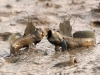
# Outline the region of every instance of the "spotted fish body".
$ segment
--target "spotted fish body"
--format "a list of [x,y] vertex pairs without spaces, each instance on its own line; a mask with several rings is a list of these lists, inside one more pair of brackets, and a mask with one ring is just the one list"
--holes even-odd
[[[34,42],[35,45],[41,41],[44,36],[43,37],[43,33],[41,29],[36,29],[35,33],[31,35],[22,36],[22,37],[17,39],[12,42],[14,43],[11,43],[11,48],[10,46],[11,54],[12,54],[16,56],[20,49],[24,47],[28,47],[27,48],[33,44]],[[13,39],[12,38],[12,40],[13,40]]]
[[76,42],[77,40],[81,42],[81,46],[94,46],[95,42],[96,44],[95,32],[93,31],[78,31],[74,33],[73,36],[73,38]]
[[93,47],[95,43],[95,42],[94,38],[69,38],[71,39],[66,39],[66,43],[68,48],[83,47],[88,47],[92,46]]
[[59,25],[61,33],[57,32],[57,30],[54,34],[53,31],[54,30],[51,30],[52,34],[52,35],[48,32],[48,36],[52,36],[50,37],[47,37],[47,38],[50,43],[55,45],[55,49],[59,49],[59,47],[62,47],[62,51],[64,51],[66,49],[67,51],[67,48],[84,47],[88,47],[92,46],[93,47],[96,41],[95,34],[95,32],[93,31],[78,31],[73,34],[73,37],[71,34],[72,29],[70,24],[69,21],[65,21]]
[[[52,36],[47,38],[50,43],[55,45],[55,49],[59,49],[59,47],[62,47],[63,48],[62,51],[64,51],[65,49],[67,49],[67,48],[76,48],[76,47],[93,47],[95,43],[95,37],[92,35],[94,32],[93,31],[83,31],[84,32],[84,34],[86,35],[86,34],[89,34],[91,32],[91,34],[92,36],[88,35],[83,37],[83,38],[81,37],[81,38],[79,38],[79,35],[78,35],[78,38],[73,38],[73,37],[65,36],[59,33],[59,35],[57,34],[58,32],[55,32],[54,34],[52,30]],[[75,36],[78,34],[75,34]],[[87,39],[86,37],[88,37]],[[63,45],[62,43],[64,43]],[[88,32],[90,32],[88,33]],[[87,33],[85,34],[85,33]],[[82,36],[80,35],[80,36]],[[59,36],[61,36],[59,37]],[[65,46],[65,45],[67,45]],[[79,31],[80,32],[80,31]],[[57,50],[56,51],[57,51]]]
[[[29,48],[30,44],[31,46],[33,42],[35,45],[41,41],[43,37],[43,31],[41,29],[37,28],[36,29],[33,23],[32,22],[32,18],[30,22],[29,20],[28,23],[24,31],[24,35],[20,38],[16,40],[13,41],[13,43],[11,43],[11,47],[10,48],[11,54],[15,55],[16,56],[20,49],[20,48],[27,47]],[[11,40],[13,40],[12,38]]]
[[[69,22],[70,21],[64,21],[63,23],[59,25],[60,29],[60,30],[63,34],[62,37],[63,35],[66,42],[67,48],[79,47],[83,47],[87,46],[85,47],[89,46],[93,46],[95,44],[96,40],[95,36],[95,32],[93,31],[85,30],[87,31],[78,31],[72,34],[74,35],[72,37],[70,36],[71,34],[72,28]],[[70,35],[68,35],[69,33]],[[63,30],[62,31],[62,29],[63,29]]]
[[95,32],[93,31],[78,31],[74,33],[73,36],[74,37],[69,37],[68,39],[68,36],[66,36],[64,37],[66,41],[66,42],[68,48],[81,47],[87,47],[92,46],[93,47],[96,41],[95,36]]
[[11,45],[11,49],[9,50],[11,50],[11,54],[15,55],[16,56],[20,49],[20,48],[27,47],[33,43],[33,40],[34,36],[33,35],[29,35],[27,36],[26,36],[22,38],[20,38],[14,41]]

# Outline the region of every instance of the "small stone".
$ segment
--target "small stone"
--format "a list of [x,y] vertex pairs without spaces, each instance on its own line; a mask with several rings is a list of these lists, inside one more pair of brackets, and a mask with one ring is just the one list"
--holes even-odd
[[21,0],[16,0],[16,2],[19,2]]
[[85,67],[81,68],[84,69],[88,69]]
[[12,8],[13,7],[9,4],[4,7],[8,8]]
[[74,57],[70,57],[70,62],[73,64],[78,63],[77,59]]
[[16,26],[16,24],[10,24],[10,26]]

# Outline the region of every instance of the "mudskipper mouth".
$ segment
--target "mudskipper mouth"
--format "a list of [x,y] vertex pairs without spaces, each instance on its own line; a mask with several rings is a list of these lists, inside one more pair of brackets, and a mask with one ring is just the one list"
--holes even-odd
[[51,38],[52,36],[52,31],[50,29],[47,34],[47,38]]

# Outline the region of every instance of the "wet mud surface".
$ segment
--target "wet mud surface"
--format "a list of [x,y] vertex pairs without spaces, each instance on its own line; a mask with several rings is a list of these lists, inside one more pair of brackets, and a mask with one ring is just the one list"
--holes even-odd
[[[7,41],[3,41],[1,35],[0,38],[0,75],[99,75],[100,73],[100,27],[96,27],[91,26],[91,22],[98,21],[100,21],[100,4],[99,6],[100,0],[85,0],[87,1],[81,0],[72,0],[74,1],[68,0],[8,0],[10,1],[4,0],[0,0],[0,8],[1,6],[0,13],[0,33],[9,32],[14,33],[18,32],[22,34],[23,36],[24,32],[23,32],[27,24],[28,18],[27,14],[23,12],[21,13],[18,12],[23,11],[27,11],[31,16],[36,27],[48,27],[52,29],[59,29],[59,24],[63,22],[65,15],[71,15],[71,20],[70,20],[72,28],[72,33],[74,33],[76,31],[89,30],[94,31],[95,29],[96,42],[95,46],[92,48],[79,48],[69,49],[65,52],[55,52],[54,47],[52,44],[50,44],[46,38],[46,37],[43,38],[41,42],[37,44],[35,48],[30,50],[21,50],[18,56],[15,60],[17,62],[11,63],[4,60],[4,56],[5,57],[10,54],[10,49],[9,42]],[[68,17],[70,16],[66,16],[66,19],[70,18]],[[96,23],[97,26],[99,25],[100,26],[99,23]],[[10,58],[5,58],[7,60]]]

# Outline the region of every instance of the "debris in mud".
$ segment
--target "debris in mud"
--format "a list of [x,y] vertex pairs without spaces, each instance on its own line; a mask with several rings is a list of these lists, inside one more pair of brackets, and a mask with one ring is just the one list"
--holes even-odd
[[100,66],[92,68],[93,72],[93,73],[97,73],[97,71],[100,71]]
[[68,5],[83,5],[85,2],[84,1],[78,2],[74,0],[72,0],[70,4]]
[[60,62],[62,63],[58,63],[53,66],[54,67],[58,67],[62,68],[63,67],[69,66],[71,65],[68,65],[72,63],[64,62]]
[[78,74],[82,72],[84,73],[84,70],[77,70],[72,73],[78,73]]
[[11,9],[9,8],[11,8],[13,7],[9,4],[4,7]]
[[10,26],[16,26],[16,24],[14,24],[10,23]]
[[40,50],[36,50],[33,52],[37,55],[40,55],[45,56],[43,55],[47,55],[49,54],[45,51]]
[[63,67],[75,65],[71,62],[69,61],[65,62],[63,62],[55,64],[56,65],[52,67],[58,67],[62,68]]
[[96,8],[98,9],[92,9],[91,11],[93,19],[97,19],[96,20],[100,19],[100,9]]
[[91,11],[95,13],[99,13],[100,11],[100,9],[92,9]]
[[52,6],[48,3],[46,3],[46,7],[49,7]]
[[50,0],[37,0],[42,2],[47,1],[52,1]]
[[91,26],[96,27],[100,27],[100,21],[93,21],[92,23],[91,21]]
[[56,65],[52,67],[58,67],[62,68],[63,67],[75,65],[77,63],[78,63],[77,59],[74,57],[70,57],[70,60],[68,61],[55,64]]
[[46,3],[45,6],[45,7],[49,7],[53,8],[58,9],[62,6],[61,5],[55,4]]
[[22,1],[20,0],[16,0],[16,2]]
[[79,62],[77,60],[75,57],[74,58],[73,56],[70,60],[70,62],[74,64]]
[[95,68],[99,69],[97,70],[100,70],[100,66]]
[[99,10],[100,8],[100,2],[98,8]]

